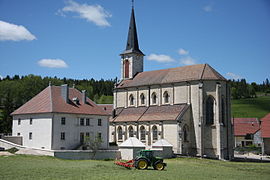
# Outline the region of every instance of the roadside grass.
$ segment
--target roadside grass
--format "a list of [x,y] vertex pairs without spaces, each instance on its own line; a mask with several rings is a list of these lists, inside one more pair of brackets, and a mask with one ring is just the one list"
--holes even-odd
[[16,179],[156,179],[224,179],[270,179],[270,163],[261,163],[233,162],[213,160],[192,158],[187,158],[165,159],[167,166],[164,171],[158,171],[150,169],[148,170],[135,170],[134,168],[130,170],[120,166],[114,165],[112,161],[79,160],[66,160],[50,157],[42,156],[17,155],[13,156],[4,156],[0,157],[0,180],[9,179],[15,180]]
[[259,96],[256,98],[250,98],[246,99],[232,100],[232,108],[231,106],[232,112],[232,117],[239,118],[249,118],[247,117],[254,118],[261,118],[265,116],[266,114],[270,113],[270,96]]

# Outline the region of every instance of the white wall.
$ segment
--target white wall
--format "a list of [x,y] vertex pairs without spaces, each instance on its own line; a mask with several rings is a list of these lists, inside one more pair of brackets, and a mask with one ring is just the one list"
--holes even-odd
[[[48,113],[49,114],[37,114],[21,115],[17,115],[13,116],[13,121],[12,136],[17,136],[19,132],[21,134],[19,135],[23,137],[23,146],[35,148],[50,149],[51,149],[51,137],[52,125],[51,121],[52,117],[52,114]],[[21,119],[21,123],[22,124],[18,125],[18,121],[19,117]],[[32,132],[32,139],[29,139],[29,133]],[[30,125],[30,118],[32,118],[32,125]]]

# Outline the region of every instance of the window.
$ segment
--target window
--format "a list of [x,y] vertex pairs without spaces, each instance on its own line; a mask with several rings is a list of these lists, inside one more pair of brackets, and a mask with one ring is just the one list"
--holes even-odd
[[164,103],[169,103],[169,96],[167,91],[165,91],[163,95],[164,101]]
[[145,103],[145,97],[143,93],[140,95],[141,105],[144,105]]
[[21,119],[19,117],[18,121],[18,125],[22,124],[21,123]]
[[29,132],[29,140],[32,140],[32,132]]
[[84,126],[84,118],[80,118],[80,125],[83,126]]
[[98,119],[98,126],[102,126],[102,119]]
[[152,128],[152,132],[154,142],[156,140],[158,140],[158,134],[157,127],[154,125]]
[[124,76],[125,78],[129,78],[129,62],[130,61],[126,60],[124,62]]
[[90,137],[90,133],[88,132],[86,132],[86,137],[90,138],[88,137]]
[[129,96],[130,106],[134,105],[134,98],[132,94]]
[[132,126],[129,126],[128,133],[129,131],[129,137],[133,137],[134,135],[134,131]]
[[17,136],[20,136],[20,133],[17,133]]
[[122,140],[123,133],[122,130],[121,126],[119,126],[117,131],[118,133],[118,140]]
[[140,129],[140,139],[143,141],[145,141],[146,137],[146,132],[144,126],[141,126]]
[[86,126],[90,126],[90,119],[88,118],[86,118]]
[[152,104],[156,104],[157,102],[157,98],[156,93],[152,93]]
[[32,125],[33,121],[33,120],[34,119],[30,118],[29,124]]
[[84,133],[82,131],[80,134],[80,142],[81,144],[84,143]]
[[222,98],[221,107],[221,116],[222,124],[225,125],[225,103],[224,98]]
[[61,132],[61,140],[65,140],[65,132]]
[[67,118],[63,117],[61,119],[61,125],[65,125],[66,121],[66,119]]
[[98,139],[101,140],[102,140],[102,133],[98,133]]
[[188,142],[188,134],[187,130],[188,132],[188,127],[185,125],[183,128],[183,138],[184,142]]
[[210,125],[214,123],[214,98],[211,96],[210,95],[207,99],[206,104],[206,124]]

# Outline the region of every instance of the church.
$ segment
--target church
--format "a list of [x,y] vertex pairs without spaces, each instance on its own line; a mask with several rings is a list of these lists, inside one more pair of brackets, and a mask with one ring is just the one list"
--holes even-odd
[[139,46],[134,12],[134,8],[132,7],[126,50],[120,54],[121,58],[121,79],[114,89],[114,106],[113,115],[110,121],[110,131],[109,129],[110,142],[114,142],[118,145],[130,137],[136,137],[148,147],[160,139],[164,139],[173,145],[173,150],[175,154],[222,159],[231,159],[233,156],[233,129],[231,121],[230,92],[230,88],[227,80],[208,64],[201,64],[143,72],[144,55]]

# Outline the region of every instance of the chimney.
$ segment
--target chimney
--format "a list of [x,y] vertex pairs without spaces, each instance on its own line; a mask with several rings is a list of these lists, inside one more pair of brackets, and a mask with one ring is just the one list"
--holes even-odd
[[82,104],[86,104],[86,90],[82,90]]
[[65,85],[61,85],[61,95],[65,102],[68,103],[69,97],[69,88],[67,84],[63,84]]

